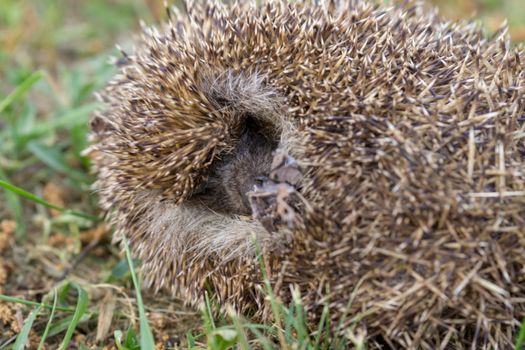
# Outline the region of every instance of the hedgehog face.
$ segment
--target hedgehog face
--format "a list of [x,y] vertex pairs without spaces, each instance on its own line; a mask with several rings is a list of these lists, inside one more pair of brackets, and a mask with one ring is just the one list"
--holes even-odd
[[248,117],[243,123],[239,139],[232,151],[228,152],[212,164],[207,181],[200,193],[197,194],[192,198],[199,201],[214,211],[232,215],[248,215],[252,213],[247,193],[254,190],[256,186],[269,176],[273,152],[277,146],[277,142],[270,135],[266,135],[263,129],[254,118]]

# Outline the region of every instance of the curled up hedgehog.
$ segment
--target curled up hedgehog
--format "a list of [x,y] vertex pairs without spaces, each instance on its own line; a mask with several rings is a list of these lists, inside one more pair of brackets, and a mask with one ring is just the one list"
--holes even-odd
[[439,349],[458,348],[509,349],[525,315],[525,59],[521,51],[510,48],[504,28],[488,40],[473,23],[447,23],[420,6],[388,8],[358,0],[238,2],[227,5],[216,2],[193,2],[181,10],[170,8],[169,21],[158,29],[148,27],[133,53],[118,59],[119,72],[99,95],[106,107],[92,119],[92,145],[88,152],[98,175],[97,188],[101,205],[116,228],[115,239],[128,238],[134,254],[142,260],[145,283],[157,290],[164,289],[194,305],[201,303],[205,290],[210,290],[221,305],[232,305],[237,312],[263,320],[272,317],[265,299],[260,261],[264,261],[275,293],[285,302],[290,300],[292,287],[299,292],[312,325],[327,306],[334,325],[359,327],[366,335],[370,347]]

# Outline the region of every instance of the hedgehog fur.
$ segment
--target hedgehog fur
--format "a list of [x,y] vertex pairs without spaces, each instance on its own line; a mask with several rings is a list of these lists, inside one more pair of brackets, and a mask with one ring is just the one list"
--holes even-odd
[[[101,205],[116,228],[116,242],[127,236],[134,254],[142,260],[145,283],[198,306],[205,290],[212,290],[219,303],[232,305],[238,312],[264,320],[271,317],[265,296],[257,251],[258,245],[276,293],[285,301],[290,301],[292,287],[299,291],[312,323],[328,305],[334,325],[358,327],[365,333],[372,349],[386,343],[393,348],[509,348],[525,314],[525,85],[524,54],[510,47],[505,28],[489,39],[472,23],[447,23],[418,4],[411,7],[387,7],[360,0],[316,1],[265,0],[260,3],[238,1],[228,5],[215,2],[187,3],[185,9],[169,8],[169,21],[158,29],[146,28],[134,51],[118,60],[119,72],[99,95],[106,107],[92,119],[92,145],[88,151],[99,178],[95,185]],[[267,170],[275,175],[266,183],[248,192],[252,215],[220,198],[215,206],[207,204],[206,196],[225,197],[227,190],[208,190],[233,159],[239,162],[231,173],[247,179]],[[278,160],[268,169],[268,153],[292,161],[301,175],[297,182],[277,179]],[[244,159],[238,155],[247,150],[252,159],[263,158],[253,170],[242,172]],[[228,180],[224,186],[237,192],[239,202],[249,186]],[[243,135],[248,125],[257,137]]]

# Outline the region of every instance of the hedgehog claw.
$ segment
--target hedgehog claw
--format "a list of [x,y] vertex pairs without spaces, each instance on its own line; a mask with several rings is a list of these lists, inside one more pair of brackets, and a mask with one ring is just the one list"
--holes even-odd
[[284,224],[290,229],[294,228],[297,220],[297,211],[292,203],[294,201],[292,197],[301,197],[298,192],[296,187],[302,178],[302,174],[294,158],[281,151],[276,151],[272,165],[272,169],[269,177],[259,177],[255,179],[261,183],[256,184],[254,191],[247,193],[254,218],[258,220],[269,233],[277,231],[278,226]]

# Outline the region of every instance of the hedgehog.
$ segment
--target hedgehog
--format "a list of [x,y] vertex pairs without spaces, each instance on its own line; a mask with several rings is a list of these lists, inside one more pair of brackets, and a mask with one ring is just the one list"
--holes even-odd
[[474,22],[448,22],[420,3],[388,6],[362,0],[265,0],[251,3],[238,0],[225,5],[217,1],[186,2],[182,8],[168,7],[166,22],[156,27],[145,27],[132,53],[122,51],[116,75],[98,95],[104,106],[91,120],[91,146],[87,151],[98,177],[94,186],[115,232],[115,242],[128,241],[135,256],[141,259],[145,286],[199,306],[207,290],[221,306],[229,305],[240,314],[264,321],[272,318],[263,286],[266,275],[277,297],[288,303],[294,291],[300,294],[309,321],[314,325],[326,307],[338,333],[351,326],[365,334],[371,348],[509,348],[525,314],[525,94],[524,56],[521,49],[511,47],[505,26],[488,38]]

